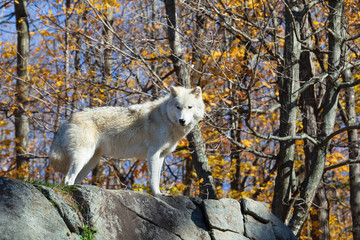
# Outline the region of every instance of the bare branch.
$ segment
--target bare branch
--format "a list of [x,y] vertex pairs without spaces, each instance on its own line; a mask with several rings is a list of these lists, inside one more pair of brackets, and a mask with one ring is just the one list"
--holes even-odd
[[251,125],[248,121],[245,121],[248,128],[249,128],[253,135],[254,135],[257,137],[267,140],[287,141],[294,140],[304,140],[306,139],[313,143],[313,144],[318,145],[320,144],[320,142],[307,134],[304,133],[302,134],[291,136],[281,137],[270,135],[264,135],[257,132]]
[[[141,55],[137,53],[123,42],[122,39],[117,32],[115,32],[113,28],[107,24],[109,23],[103,20],[105,19],[99,15],[103,14],[97,10],[92,4],[89,0],[85,0],[94,11],[99,21],[101,21],[104,26],[109,26],[109,30],[120,42],[131,54],[129,54],[116,47],[113,44],[111,47],[123,55],[130,58],[131,59],[135,59],[140,60],[155,79],[154,84],[160,84],[163,88],[168,90],[166,86],[163,82],[160,76],[154,72],[150,65]],[[85,37],[89,38],[93,41],[102,44],[100,41],[83,34]]]
[[260,134],[254,130],[250,125],[250,127],[248,126],[249,128],[255,136],[263,139],[270,140],[284,141],[297,140],[308,140],[312,143],[316,145],[319,145],[319,141],[310,136],[309,135],[304,133],[302,134],[291,136],[281,137],[269,135],[264,135]]
[[320,145],[324,145],[328,142],[334,137],[339,134],[345,131],[355,129],[360,129],[360,125],[356,125],[354,126],[347,126],[336,131],[327,136],[323,141],[321,141]]
[[212,123],[207,123],[211,126],[215,128],[218,132],[232,143],[245,151],[253,154],[258,157],[273,159],[277,158],[276,157],[276,156],[257,151],[248,147],[247,147],[243,144],[230,137],[228,133],[222,130],[211,118],[207,116],[209,120]]
[[360,84],[360,79],[357,80],[352,82],[343,82],[339,84],[338,88],[341,89],[351,87],[353,87]]
[[345,38],[344,41],[349,41],[354,40],[358,38],[360,38],[360,31],[358,34],[352,35]]
[[259,42],[259,39],[254,39],[252,38],[242,31],[241,31],[230,24],[225,17],[214,5],[213,7],[213,3],[211,3],[207,0],[208,5],[212,7],[212,8],[215,12],[221,19],[221,21],[215,19],[211,14],[208,14],[206,15],[215,21],[220,25],[225,27],[234,34],[237,35],[237,34],[241,36],[248,41],[254,43]]
[[297,93],[300,95],[301,94],[309,87],[317,83],[322,82],[323,82],[323,81],[327,76],[328,78],[328,73],[324,72],[326,73],[323,73],[318,76],[313,77],[308,81],[301,86],[298,90],[294,92],[294,94]]
[[345,161],[335,164],[332,165],[324,168],[324,172],[337,168],[341,167],[345,165],[358,164],[360,163],[360,159],[355,159],[357,160],[352,159],[348,159],[350,160]]

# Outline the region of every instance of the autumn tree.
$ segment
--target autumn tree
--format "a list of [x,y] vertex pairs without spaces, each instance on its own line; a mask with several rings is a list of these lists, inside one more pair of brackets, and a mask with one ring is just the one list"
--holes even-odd
[[294,18],[294,14],[298,14],[304,10],[304,4],[286,1],[287,6],[284,8],[285,26],[284,61],[284,64],[279,66],[281,75],[278,81],[279,88],[280,116],[279,136],[283,138],[290,137],[288,140],[280,141],[279,153],[277,156],[277,162],[278,166],[277,175],[275,181],[274,198],[272,204],[272,212],[285,222],[287,215],[290,210],[290,201],[292,193],[296,190],[294,175],[294,169],[295,140],[292,136],[296,136],[297,110],[297,100],[299,96],[300,79],[299,78],[300,66],[301,44],[299,39],[302,16]]
[[[352,230],[354,239],[358,239],[360,236],[360,216],[359,212],[360,210],[360,188],[359,190],[360,174],[359,163],[349,165],[350,196],[350,204],[352,216],[352,220],[353,226]],[[355,94],[355,88],[347,88],[345,94],[346,110],[346,114],[344,117],[344,121],[347,126],[352,126],[356,125]],[[349,161],[355,161],[359,158],[358,142],[358,135],[356,129],[349,129],[347,132],[348,137],[349,149]],[[351,83],[354,81],[352,72],[346,69],[343,75],[344,82]]]
[[16,91],[17,106],[14,112],[15,122],[15,139],[16,162],[18,173],[20,178],[27,178],[28,164],[28,156],[29,134],[30,129],[29,124],[28,109],[29,111],[29,90],[30,78],[28,69],[29,65],[30,37],[28,20],[27,1],[23,0],[24,1],[15,1],[16,31],[17,29],[17,68]]
[[[103,76],[101,81],[107,85],[111,82],[113,56],[113,51],[112,49],[114,32],[113,27],[113,22],[114,6],[108,3],[104,7],[102,14],[103,18],[102,22],[103,26],[102,34],[103,44],[103,51],[102,49],[103,55],[102,68],[101,72]],[[92,182],[95,183],[100,182],[101,175],[103,174],[104,169],[100,163],[93,169],[92,174]],[[110,93],[105,93],[108,95],[105,99],[105,103],[110,101]]]
[[[186,61],[184,57],[184,51],[182,50],[179,31],[178,28],[179,23],[177,19],[176,2],[175,0],[167,0],[165,3],[166,12],[167,16],[168,32],[168,38],[171,50],[171,54],[170,58],[174,66],[174,70],[177,76],[177,78],[180,84],[188,88],[192,87],[191,74],[191,70],[190,66]],[[216,198],[216,195],[214,183],[208,163],[202,138],[201,133],[199,126],[195,126],[193,130],[188,134],[187,139],[189,140],[190,146],[192,153],[192,161],[194,165],[199,179],[203,179],[200,185],[200,196],[205,199],[212,199]]]

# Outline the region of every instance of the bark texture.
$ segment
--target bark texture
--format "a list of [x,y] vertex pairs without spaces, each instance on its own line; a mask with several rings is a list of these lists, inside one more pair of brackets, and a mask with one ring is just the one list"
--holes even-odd
[[18,170],[19,178],[26,178],[26,171],[28,159],[29,131],[29,119],[28,115],[29,105],[29,74],[28,70],[29,64],[29,44],[30,40],[27,7],[27,1],[23,0],[15,1],[16,28],[17,30],[17,70],[16,91],[17,108],[14,113],[15,119],[15,135],[16,139],[15,143],[16,159],[16,165]]
[[[312,205],[313,211],[311,211],[310,217],[312,221],[311,234],[312,239],[317,240],[324,240],[330,238],[329,225],[329,203],[326,194],[326,190],[324,184],[320,183],[314,199],[314,204]],[[317,112],[318,100],[315,92],[319,86],[315,85],[310,85],[301,95],[301,108],[303,120],[303,131],[310,136],[317,136],[318,132],[318,128],[317,124],[318,118],[318,110]],[[303,17],[300,32],[301,38],[306,47],[303,47],[300,59],[300,78],[301,82],[306,83],[311,80],[315,72],[314,54],[305,48],[314,48],[313,39],[308,37],[311,31],[310,26],[309,13],[305,14]],[[311,162],[316,161],[313,154],[317,145],[306,139],[304,141],[305,163],[306,173],[310,172]],[[307,0],[303,4],[310,4]]]
[[[352,164],[349,166],[350,170],[349,174],[350,186],[350,205],[351,209],[353,226],[352,229],[353,235],[353,239],[360,239],[360,164]],[[349,126],[353,126],[357,124],[356,120],[355,103],[355,90],[352,86],[351,88],[346,89],[346,106],[347,120],[346,124]],[[353,161],[359,159],[359,146],[357,130],[348,130],[349,154],[349,159]],[[343,78],[345,82],[353,82],[353,77],[351,72],[352,71],[348,70],[343,74]]]
[[[102,66],[103,66],[102,72],[103,78],[102,80],[105,85],[109,85],[111,81],[112,68],[113,62],[112,54],[113,54],[112,48],[114,35],[113,32],[113,17],[114,7],[110,5],[105,9],[103,25],[103,33],[102,31],[104,47],[103,48],[103,62]],[[105,177],[104,176],[104,170],[105,168],[101,162],[92,170],[92,183],[96,185],[97,183],[101,182],[101,178]],[[106,90],[106,98],[105,100],[106,104],[110,104],[111,98],[110,93]]]
[[[299,15],[298,11],[303,8],[303,4],[292,4],[287,0],[288,8],[285,8],[285,22],[286,26],[285,31],[285,48],[284,46],[285,64],[283,74],[279,81],[279,92],[281,108],[280,109],[280,137],[295,136],[296,132],[297,108],[297,103],[298,95],[297,91],[299,87],[299,63],[301,51],[301,45],[297,38],[300,29],[301,17],[295,19],[295,23],[292,17],[295,15]],[[294,161],[295,140],[292,139],[280,142],[280,149],[277,158],[278,170],[275,182],[274,198],[272,204],[272,212],[283,221],[285,221],[291,206],[290,205],[290,200],[294,187],[293,171]]]

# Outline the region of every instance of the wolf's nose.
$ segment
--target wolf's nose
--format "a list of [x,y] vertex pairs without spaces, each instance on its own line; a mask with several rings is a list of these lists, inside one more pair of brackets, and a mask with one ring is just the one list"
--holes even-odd
[[179,121],[180,125],[185,126],[185,120],[183,119],[179,119]]

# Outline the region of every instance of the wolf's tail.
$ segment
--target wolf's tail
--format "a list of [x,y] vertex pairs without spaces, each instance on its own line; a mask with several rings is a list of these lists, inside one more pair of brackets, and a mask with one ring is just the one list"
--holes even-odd
[[65,121],[60,127],[53,141],[49,154],[49,158],[50,164],[56,171],[61,172],[66,174],[68,172],[69,168],[69,162],[70,160],[68,155],[66,151],[67,147],[67,139],[66,135],[68,128],[68,121]]

